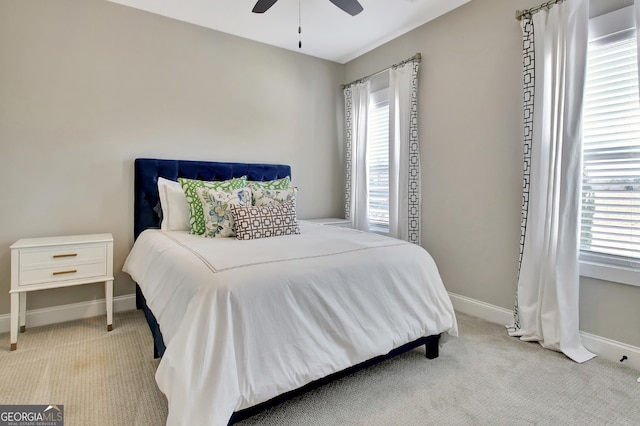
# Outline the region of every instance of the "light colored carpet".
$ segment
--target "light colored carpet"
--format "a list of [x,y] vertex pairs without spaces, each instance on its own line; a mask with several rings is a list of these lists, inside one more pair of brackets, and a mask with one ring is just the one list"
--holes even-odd
[[158,362],[152,358],[152,342],[142,311],[131,311],[114,315],[114,330],[106,332],[105,316],[28,329],[19,336],[17,351],[9,351],[9,333],[1,334],[0,345],[0,400],[2,404],[64,404],[65,425],[162,425],[166,422],[167,412],[166,400],[157,387],[154,377]]
[[[459,314],[460,338],[449,340],[443,345],[438,360],[426,360],[422,347],[288,401],[244,421],[241,425],[579,425],[640,425],[640,385],[636,381],[638,372],[621,365],[597,358],[579,365],[558,354],[507,336],[502,326]],[[0,334],[0,404],[64,404],[66,425],[163,425],[167,412],[166,400],[156,387],[154,373],[158,363],[152,359],[152,343],[142,312],[132,311],[116,314],[114,331],[106,333],[103,317],[29,329],[19,338],[17,351],[10,352],[8,334]]]

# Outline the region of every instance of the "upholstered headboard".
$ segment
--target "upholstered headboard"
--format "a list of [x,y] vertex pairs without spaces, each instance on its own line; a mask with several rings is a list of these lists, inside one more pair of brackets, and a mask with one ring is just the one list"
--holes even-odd
[[289,165],[239,163],[173,160],[141,158],[135,160],[134,209],[134,234],[135,238],[147,228],[160,228],[159,201],[159,195],[157,185],[158,176],[175,181],[180,177],[210,181],[217,180],[225,180],[237,177],[247,176],[249,181],[261,181],[272,180],[291,176],[291,170]]

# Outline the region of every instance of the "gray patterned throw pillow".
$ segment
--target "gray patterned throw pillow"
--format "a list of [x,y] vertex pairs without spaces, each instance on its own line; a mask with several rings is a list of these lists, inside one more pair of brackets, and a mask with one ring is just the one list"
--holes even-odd
[[246,240],[278,236],[301,234],[297,221],[294,201],[285,201],[281,203],[274,203],[261,206],[256,206],[244,207],[237,205],[230,205],[230,209],[234,218],[236,238],[240,240]]

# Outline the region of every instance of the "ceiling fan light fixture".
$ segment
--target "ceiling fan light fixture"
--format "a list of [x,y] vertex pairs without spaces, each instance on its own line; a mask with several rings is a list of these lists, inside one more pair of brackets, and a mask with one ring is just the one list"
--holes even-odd
[[[342,10],[352,16],[356,15],[363,11],[362,5],[356,0],[328,0]],[[258,0],[251,11],[254,13],[264,13],[274,5],[278,0]],[[299,39],[298,48],[302,49],[301,32],[301,0],[299,0],[299,24],[298,29]]]

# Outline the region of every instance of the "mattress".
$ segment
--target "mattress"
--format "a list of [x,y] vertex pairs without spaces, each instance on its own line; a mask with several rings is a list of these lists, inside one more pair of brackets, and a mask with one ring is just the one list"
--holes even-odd
[[181,232],[165,232],[149,229],[139,235],[123,267],[139,285],[160,327],[167,348],[156,372],[156,381],[169,402],[168,425],[226,424],[234,411],[253,406],[313,381],[380,355],[421,337],[446,333],[457,336],[457,326],[453,308],[435,264],[428,252],[416,245],[376,234],[300,221],[301,234],[244,241],[227,238],[210,239]]

